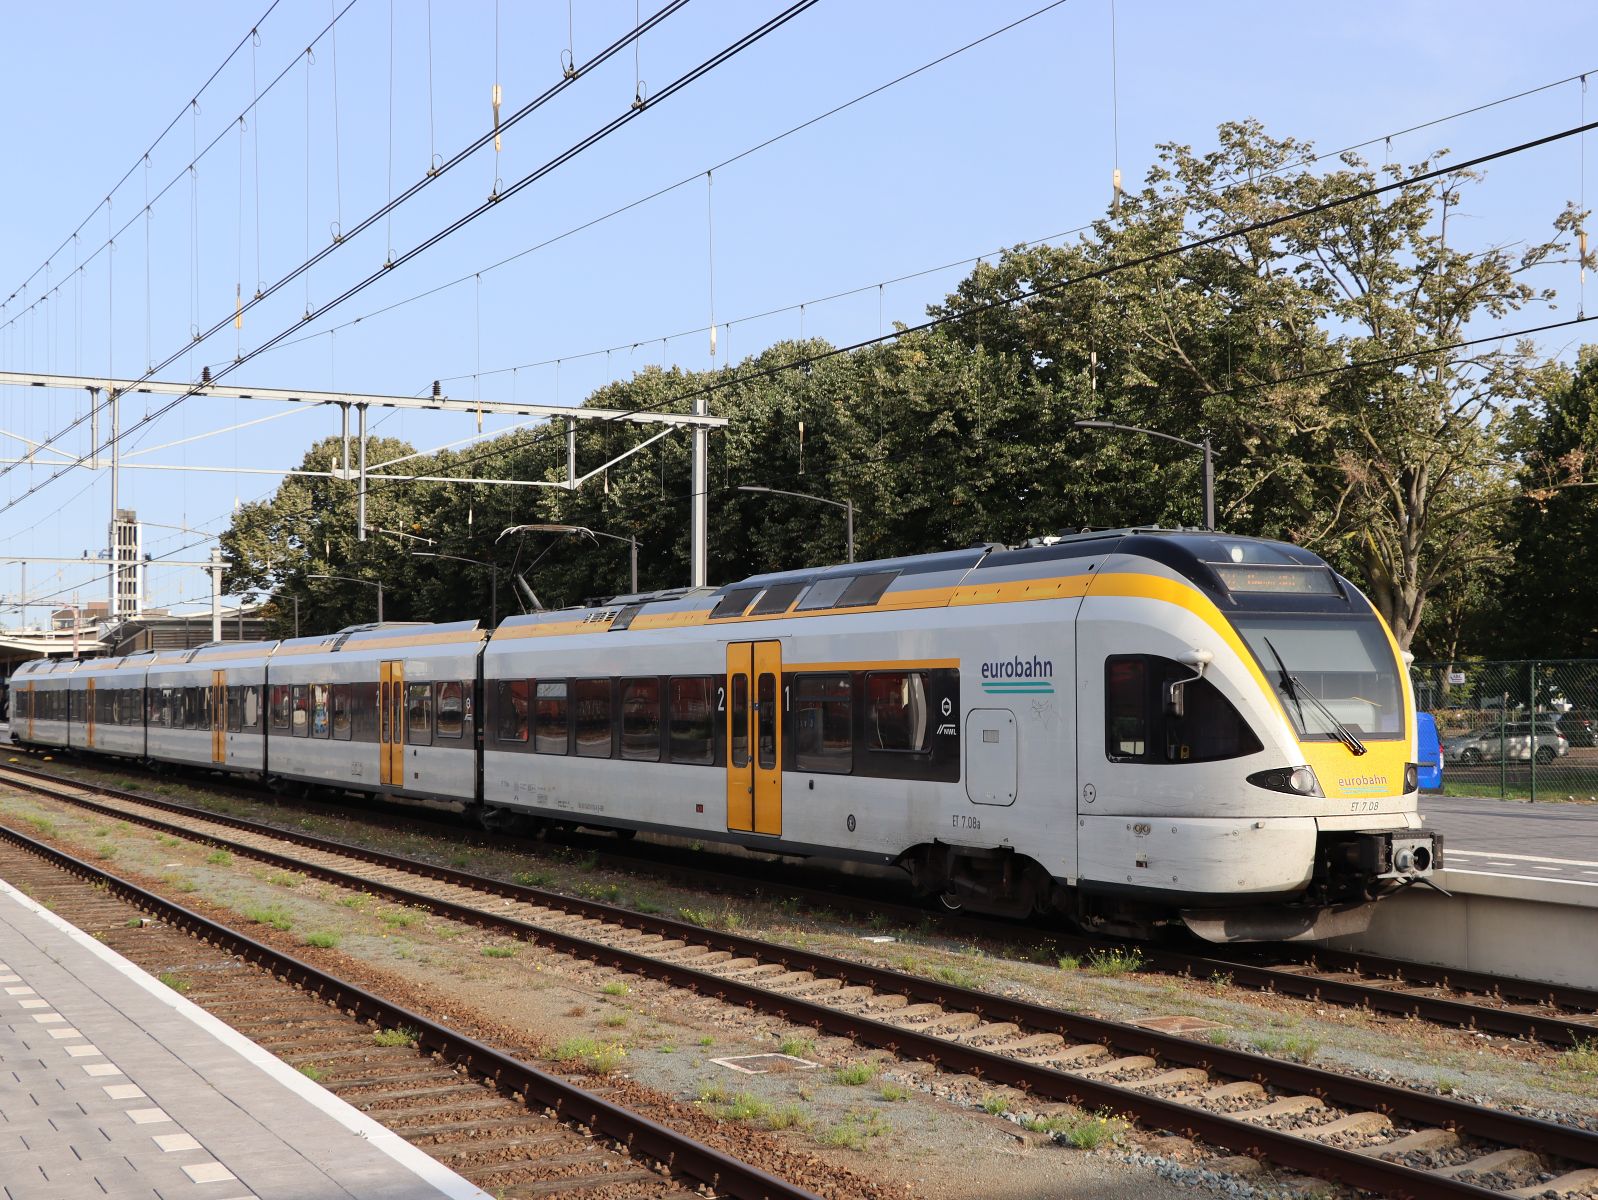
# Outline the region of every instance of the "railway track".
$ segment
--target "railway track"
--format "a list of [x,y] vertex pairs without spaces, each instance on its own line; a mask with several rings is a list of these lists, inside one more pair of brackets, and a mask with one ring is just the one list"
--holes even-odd
[[[149,970],[161,972],[200,1005],[473,1183],[506,1200],[585,1194],[598,1189],[621,1200],[684,1200],[706,1194],[755,1200],[817,1200],[806,1191],[322,970],[6,826],[0,826],[3,875],[64,918]],[[152,930],[130,914],[153,914],[159,921]]]
[[23,777],[7,769],[1,779],[108,815],[225,849],[572,955],[760,1011],[1039,1098],[1109,1111],[1231,1151],[1371,1191],[1416,1197],[1584,1195],[1598,1187],[1598,1133],[1117,1023],[1090,1018],[942,982],[491,879],[436,865],[142,798],[94,799],[83,786]]
[[[1085,957],[1095,954],[1136,953],[1144,970],[1198,979],[1225,978],[1233,986],[1562,1047],[1598,1042],[1598,990],[1464,971],[1361,953],[1276,947],[1199,951],[1070,934],[1052,928],[1043,933],[1061,953]],[[754,863],[747,872],[737,870],[738,859],[727,858],[721,870],[707,869],[700,854],[687,863],[669,847],[618,844],[608,836],[579,839],[607,865],[662,873],[694,888],[718,887],[731,895],[746,895],[752,886],[770,893],[778,883],[783,897],[879,919],[887,916],[912,927],[924,919],[928,911],[892,898],[885,890],[857,884],[853,893],[817,888],[802,872],[784,870],[786,864]],[[1016,923],[955,913],[940,916],[943,929],[1002,945],[1037,931]],[[186,808],[113,787],[72,781],[108,796],[119,796],[182,811]],[[258,802],[262,793],[232,782],[206,784]],[[57,773],[11,766],[7,770],[39,779],[62,779]],[[350,810],[306,801],[347,816]],[[429,818],[408,812],[402,821]]]

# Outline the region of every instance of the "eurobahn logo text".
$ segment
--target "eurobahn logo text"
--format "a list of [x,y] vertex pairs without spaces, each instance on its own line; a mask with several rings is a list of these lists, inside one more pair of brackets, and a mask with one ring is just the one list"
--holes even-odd
[[1018,656],[1010,660],[984,661],[981,667],[982,689],[986,694],[1054,694],[1052,660],[1045,660],[1035,655],[1029,660]]

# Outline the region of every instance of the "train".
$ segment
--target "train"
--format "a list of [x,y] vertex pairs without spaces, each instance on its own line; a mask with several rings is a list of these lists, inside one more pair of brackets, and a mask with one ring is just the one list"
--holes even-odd
[[665,590],[508,618],[490,630],[474,622],[360,625],[325,635],[80,661],[30,661],[13,675],[11,736],[19,745],[250,776],[270,784],[460,809],[491,831],[579,827],[735,846],[764,855],[897,869],[930,904],[1010,917],[1055,915],[1082,928],[1144,938],[1187,930],[1213,942],[1312,939],[1360,931],[1382,898],[1433,879],[1444,847],[1418,814],[1417,719],[1405,656],[1368,598],[1317,555],[1290,543],[1190,530],[1127,528],[753,576],[720,587]]

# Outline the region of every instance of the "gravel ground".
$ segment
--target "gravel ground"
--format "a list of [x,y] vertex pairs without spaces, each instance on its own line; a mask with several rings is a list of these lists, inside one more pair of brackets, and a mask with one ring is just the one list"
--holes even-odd
[[[1179,1140],[1121,1130],[1090,1153],[1022,1128],[1018,1119],[1052,1115],[1029,1110],[1024,1097],[870,1054],[775,1020],[530,947],[240,859],[225,862],[209,851],[30,796],[0,799],[0,814],[89,856],[110,854],[114,869],[164,880],[166,889],[203,897],[241,916],[250,932],[337,959],[333,969],[401,979],[430,1009],[494,1034],[499,1043],[552,1059],[565,1074],[589,1074],[593,1085],[624,1090],[740,1155],[773,1155],[809,1176],[811,1160],[837,1175],[827,1194],[974,1197],[1191,1195],[1195,1187],[1239,1196],[1283,1195],[1326,1187],[1266,1174],[1217,1172],[1204,1153]],[[528,883],[836,954],[1120,1021],[1182,1016],[1211,1024],[1192,1036],[1559,1119],[1598,1125],[1598,1050],[1571,1052],[1233,988],[1226,979],[1184,980],[1140,973],[1126,962],[1063,963],[1035,932],[1012,946],[977,945],[941,934],[931,918],[912,929],[874,920],[869,927],[776,900],[718,896],[672,887],[641,873],[600,870],[582,854],[552,846],[535,855],[474,849],[450,842],[446,832],[382,829],[349,819],[292,813],[169,783],[153,789],[177,799]],[[817,1068],[747,1076],[711,1060],[781,1050],[816,1061]],[[337,947],[318,951],[302,946],[310,935]],[[150,781],[131,777],[125,785],[150,790]]]

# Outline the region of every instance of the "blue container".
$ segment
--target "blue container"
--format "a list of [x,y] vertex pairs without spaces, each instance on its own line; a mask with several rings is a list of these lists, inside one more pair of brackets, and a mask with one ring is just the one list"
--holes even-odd
[[1441,790],[1443,786],[1443,756],[1441,742],[1435,719],[1431,713],[1418,713],[1418,767],[1419,787],[1424,790]]

